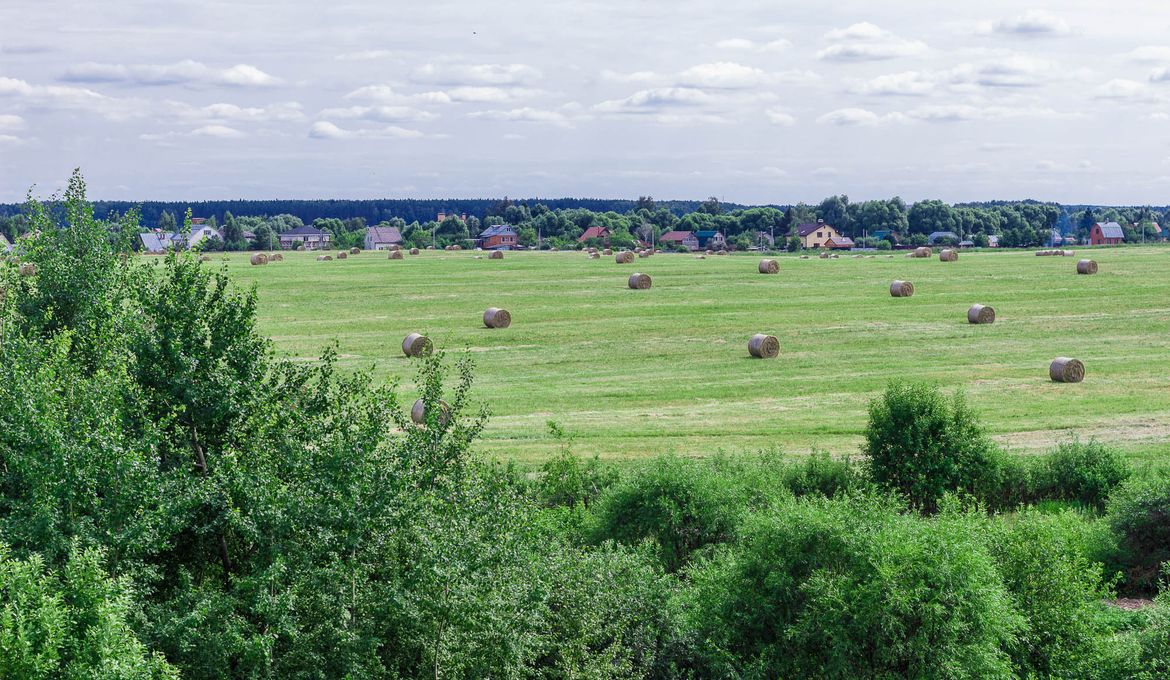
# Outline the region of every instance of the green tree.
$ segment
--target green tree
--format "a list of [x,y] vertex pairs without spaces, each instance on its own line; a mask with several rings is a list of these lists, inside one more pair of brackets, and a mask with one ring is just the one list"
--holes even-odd
[[163,211],[160,216],[157,223],[157,228],[166,233],[174,233],[178,228],[176,220],[174,215],[167,211]]

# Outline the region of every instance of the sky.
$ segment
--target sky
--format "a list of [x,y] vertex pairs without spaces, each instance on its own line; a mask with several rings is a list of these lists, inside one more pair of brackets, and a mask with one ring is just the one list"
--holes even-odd
[[569,197],[699,199],[713,195],[730,202],[787,204],[845,193],[853,200],[892,197],[957,201],[1031,198],[1069,203],[1170,204],[1170,11],[1154,0],[1019,2],[1014,0],[749,2],[741,0],[561,1],[390,0],[278,1],[5,0],[0,5],[0,203],[57,191],[75,166],[83,168],[91,198],[133,200],[368,198]]

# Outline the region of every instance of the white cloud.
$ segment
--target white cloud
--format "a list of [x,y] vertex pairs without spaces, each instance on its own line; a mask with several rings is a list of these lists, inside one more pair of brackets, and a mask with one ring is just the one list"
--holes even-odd
[[208,125],[196,129],[191,132],[191,136],[201,136],[225,139],[233,139],[240,138],[245,136],[243,132],[227,126],[221,125]]
[[111,98],[89,89],[71,86],[43,85],[35,85],[23,80],[0,76],[0,97],[12,97],[35,106],[53,109],[89,111],[110,120],[123,120],[148,115],[148,111],[144,110],[145,103],[137,100]]
[[7,131],[22,129],[24,127],[25,121],[21,116],[8,114],[0,115],[0,130]]
[[944,74],[945,80],[955,85],[975,85],[984,87],[1007,88],[1019,88],[1036,87],[1067,76],[1056,63],[1045,59],[1023,55],[1010,55],[980,63],[965,63],[957,66]]
[[331,122],[325,121],[319,121],[312,125],[309,132],[310,138],[323,139],[404,139],[419,138],[425,136],[421,131],[394,126],[390,126],[374,129],[350,129],[342,128]]
[[1122,56],[1130,61],[1142,63],[1170,63],[1170,46],[1142,46],[1132,50]]
[[1167,97],[1152,90],[1147,83],[1125,79],[1113,79],[1097,87],[1093,92],[1093,96],[1098,99],[1147,103],[1153,103],[1166,101]]
[[1164,67],[1153,70],[1148,78],[1152,82],[1170,82],[1170,67]]
[[305,116],[299,103],[295,102],[289,102],[274,104],[262,107],[242,107],[235,104],[222,102],[202,107],[193,108],[182,104],[175,104],[179,111],[180,116],[220,121],[257,122],[286,122],[303,120]]
[[341,61],[363,61],[380,59],[390,57],[395,55],[395,51],[384,49],[374,49],[370,50],[364,50],[340,54],[335,56],[335,59]]
[[770,123],[781,126],[792,126],[797,122],[794,116],[780,109],[775,108],[764,111]]
[[715,99],[707,93],[699,89],[683,87],[671,87],[669,88],[656,88],[639,91],[623,99],[604,101],[594,107],[597,111],[605,113],[629,113],[636,114],[657,112],[661,109],[682,106],[704,105],[713,103]]
[[61,77],[63,81],[85,83],[120,83],[147,86],[158,86],[184,84],[221,85],[245,87],[265,87],[282,83],[279,79],[249,64],[240,64],[224,69],[212,68],[201,62],[188,59],[170,64],[145,64],[131,65],[91,62],[70,66]]
[[331,108],[322,110],[319,117],[334,119],[358,119],[381,122],[414,122],[432,120],[438,116],[433,113],[408,106],[380,106],[356,106],[341,108]]
[[686,87],[691,87],[721,89],[737,89],[757,87],[764,83],[768,80],[768,75],[762,70],[733,62],[717,62],[697,65],[687,69],[679,75],[679,85]]
[[1063,113],[1050,108],[1038,107],[977,106],[958,104],[944,104],[922,106],[908,111],[904,114],[907,118],[928,122],[957,122],[979,120],[1000,120],[1012,118],[1046,118],[1051,119],[1080,117],[1080,112]]
[[0,134],[0,145],[10,145],[14,146],[22,144],[25,141],[15,135]]
[[875,61],[920,55],[928,49],[924,42],[904,39],[869,22],[861,22],[842,29],[831,30],[825,34],[825,39],[836,43],[820,50],[816,55],[817,59],[833,61]]
[[1027,37],[1045,37],[1066,35],[1071,32],[1070,26],[1063,20],[1046,12],[1038,10],[1030,10],[1016,17],[982,24],[979,28],[980,32]]
[[568,118],[560,112],[524,107],[510,110],[495,110],[481,111],[469,113],[467,117],[501,121],[547,123],[566,127],[570,124]]
[[662,78],[657,74],[650,71],[639,71],[631,73],[621,73],[606,69],[601,72],[601,76],[604,80],[625,83],[648,83],[653,82]]
[[414,70],[410,78],[415,82],[449,85],[522,85],[541,78],[541,71],[524,64],[440,64],[428,63]]
[[881,75],[864,82],[854,88],[855,92],[865,95],[890,96],[921,96],[930,94],[936,88],[936,81],[932,77],[917,71],[908,71],[900,73]]
[[822,124],[841,126],[871,126],[894,120],[888,116],[883,116],[863,108],[849,107],[831,111],[819,117],[816,122]]

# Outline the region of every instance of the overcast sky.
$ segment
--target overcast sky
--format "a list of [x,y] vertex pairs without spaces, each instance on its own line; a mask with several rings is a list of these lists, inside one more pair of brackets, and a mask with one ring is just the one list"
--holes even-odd
[[142,199],[552,196],[702,198],[710,195],[745,203],[789,203],[844,192],[854,200],[900,195],[908,200],[1036,199],[1117,204],[1170,204],[1170,15],[1158,0],[1019,2],[1000,0],[937,2],[678,0],[645,3],[627,0],[488,2],[480,0],[280,2],[4,0],[0,5],[0,201],[20,201],[31,184],[42,194],[60,188],[72,167],[82,166],[93,198]]

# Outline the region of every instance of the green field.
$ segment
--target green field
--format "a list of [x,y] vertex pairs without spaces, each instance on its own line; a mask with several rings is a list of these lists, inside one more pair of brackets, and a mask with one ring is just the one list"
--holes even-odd
[[[369,252],[342,261],[316,262],[313,254],[287,253],[285,262],[250,267],[245,253],[226,256],[228,271],[239,284],[258,288],[262,332],[272,336],[280,353],[308,360],[336,339],[343,366],[368,367],[410,389],[415,367],[401,355],[400,342],[409,331],[425,332],[450,355],[471,352],[476,364],[476,396],[493,413],[480,447],[489,454],[522,462],[538,461],[559,448],[545,424],[553,419],[574,437],[574,451],[617,459],[671,452],[694,456],[775,447],[794,454],[820,449],[842,454],[857,452],[866,418],[866,403],[893,378],[927,380],[964,391],[998,441],[1017,451],[1037,451],[1075,434],[1111,442],[1142,458],[1170,453],[1170,248],[1123,248],[1091,251],[1101,268],[1096,276],[1075,275],[1076,258],[1040,258],[1024,252],[964,253],[957,263],[903,257],[825,260],[782,257],[779,275],[759,275],[755,256],[708,257],[662,254],[624,266],[574,253],[509,253],[504,260],[477,259],[473,252],[429,252],[397,262]],[[1046,366],[1053,357],[1080,357],[1088,368],[1084,384],[1049,383]],[[755,332],[774,334],[781,341],[781,357],[773,361],[749,359],[746,341]],[[507,330],[486,330],[480,317],[488,305],[511,311],[514,324]],[[999,316],[994,326],[971,326],[965,320],[971,303],[991,304]],[[910,299],[891,299],[887,286],[898,277],[914,282],[917,293]],[[628,290],[625,279],[636,270],[653,276],[652,290]]]

